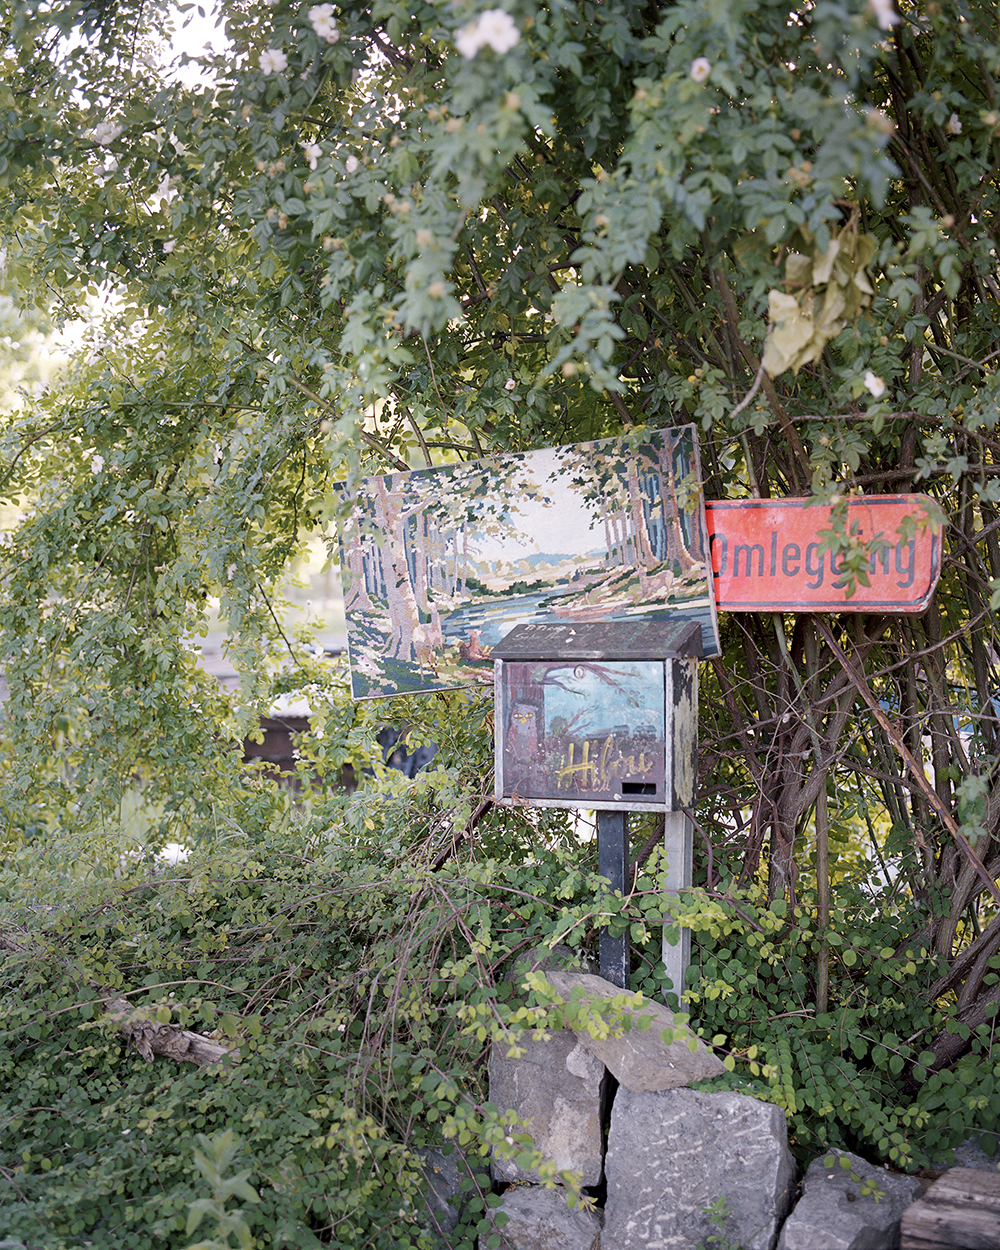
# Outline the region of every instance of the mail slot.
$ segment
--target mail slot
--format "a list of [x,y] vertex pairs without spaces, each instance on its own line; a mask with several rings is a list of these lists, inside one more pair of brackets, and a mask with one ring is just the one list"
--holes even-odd
[[501,804],[632,811],[679,811],[693,805],[697,746],[697,658],[701,653],[701,628],[696,622],[676,621],[620,621],[516,626],[493,650],[495,669],[496,801]]

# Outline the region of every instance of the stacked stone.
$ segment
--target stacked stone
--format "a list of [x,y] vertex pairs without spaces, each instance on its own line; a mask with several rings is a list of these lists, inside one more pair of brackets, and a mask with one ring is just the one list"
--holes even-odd
[[[632,1010],[632,1026],[616,1037],[594,1038],[582,1027],[522,1041],[516,1060],[495,1049],[489,1064],[491,1102],[514,1111],[527,1126],[536,1147],[557,1169],[576,1172],[583,1188],[607,1187],[603,1212],[569,1208],[564,1190],[542,1187],[539,1176],[504,1155],[492,1159],[492,1181],[507,1185],[499,1208],[508,1218],[500,1233],[503,1250],[700,1250],[707,1246],[737,1247],[741,1250],[892,1250],[925,1242],[906,1238],[906,1221],[922,1208],[920,1180],[877,1168],[857,1156],[835,1150],[812,1162],[805,1175],[800,1200],[788,1216],[796,1179],[783,1112],[774,1105],[732,1092],[706,1093],[687,1086],[723,1074],[724,1066],[699,1040],[684,1036],[665,1044],[662,1032],[675,1026],[672,1012],[647,1000]],[[528,970],[542,970],[552,987],[568,1002],[575,991],[590,1001],[622,994],[618,988],[590,973],[566,969],[573,953],[557,951],[535,961],[523,961],[510,975],[519,981]],[[444,1250],[460,1216],[459,1174],[444,1176],[456,1164],[428,1157],[430,1221]],[[958,1163],[992,1172],[995,1187],[997,1163],[967,1142],[955,1152]],[[965,1246],[971,1242],[944,1239],[934,1245]],[[491,1178],[479,1175],[476,1185],[487,1189]],[[644,1016],[651,1024],[635,1027]]]
[[[475,1174],[476,1187],[485,1192],[492,1182],[507,1185],[499,1208],[508,1218],[500,1233],[503,1250],[701,1250],[709,1245],[754,1250],[892,1250],[926,1243],[906,1227],[927,1204],[920,1179],[888,1172],[846,1152],[833,1150],[809,1164],[795,1208],[788,1214],[795,1188],[795,1169],[788,1147],[785,1117],[777,1106],[733,1092],[705,1093],[688,1086],[721,1075],[726,1068],[702,1042],[675,1029],[673,1013],[649,1000],[625,1011],[633,1024],[616,1037],[594,1038],[583,1027],[520,1041],[518,1059],[495,1049],[489,1062],[490,1100],[501,1109],[511,1109],[526,1126],[537,1149],[559,1170],[576,1172],[584,1189],[607,1188],[603,1211],[569,1208],[564,1190],[542,1187],[540,1176],[503,1154],[492,1159],[492,1176]],[[446,1250],[464,1207],[461,1176],[479,1171],[459,1151],[453,1159],[429,1150],[425,1158],[428,1186],[426,1227],[436,1233],[440,1250]],[[597,975],[574,968],[572,952],[558,949],[520,962],[510,973],[514,981],[537,969],[567,1002],[579,990],[589,1002],[623,993]],[[990,1172],[990,1202],[1000,1193],[996,1162],[970,1140],[955,1150],[956,1163]],[[945,1238],[933,1245],[966,1247],[972,1242]],[[974,1172],[948,1171],[940,1184]],[[666,1028],[682,1034],[669,1044],[662,1040]],[[978,1189],[969,1202],[983,1204]]]
[[[608,1188],[602,1227],[598,1214],[568,1208],[563,1193],[529,1185],[540,1179],[503,1158],[494,1159],[494,1179],[519,1183],[504,1193],[502,1211],[510,1217],[501,1233],[505,1250],[649,1250],[653,1247],[693,1250],[713,1235],[750,1250],[771,1250],[789,1202],[795,1174],[784,1118],[779,1108],[736,1093],[700,1093],[686,1086],[725,1073],[724,1065],[703,1043],[683,1037],[668,1044],[662,1040],[663,1029],[674,1029],[673,1012],[648,1000],[631,1011],[634,1026],[617,1037],[593,1038],[584,1029],[551,1034],[550,1039],[527,1042],[523,1057],[511,1060],[496,1049],[490,1059],[490,1097],[497,1106],[512,1109],[525,1121],[537,1148],[560,1168],[579,1173],[583,1187],[596,1187],[604,1179]],[[622,994],[619,989],[593,974],[547,969],[546,980],[566,999],[580,987],[591,1000]],[[606,1147],[601,1135],[609,1090],[616,1083]],[[641,1017],[652,1017],[651,1027],[634,1027]]]

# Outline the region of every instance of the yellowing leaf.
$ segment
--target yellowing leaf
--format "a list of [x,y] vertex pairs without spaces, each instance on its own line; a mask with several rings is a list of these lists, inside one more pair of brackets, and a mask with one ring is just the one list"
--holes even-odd
[[813,284],[817,286],[824,285],[830,281],[834,264],[840,251],[840,238],[833,238],[826,252],[813,266]]

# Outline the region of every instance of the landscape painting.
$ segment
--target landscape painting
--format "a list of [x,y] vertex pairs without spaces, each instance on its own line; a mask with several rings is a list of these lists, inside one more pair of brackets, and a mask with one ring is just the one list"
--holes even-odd
[[696,434],[693,425],[645,433],[641,439],[610,439],[369,478],[362,481],[350,516],[341,527],[341,555],[353,696],[362,699],[493,682],[491,648],[517,624],[662,617],[699,622],[705,657],[719,652]]

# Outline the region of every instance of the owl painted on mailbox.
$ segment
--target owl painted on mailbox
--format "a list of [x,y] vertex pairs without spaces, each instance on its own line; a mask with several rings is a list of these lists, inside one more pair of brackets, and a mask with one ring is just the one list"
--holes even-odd
[[534,704],[519,702],[513,705],[509,717],[507,737],[507,751],[512,758],[520,762],[529,762],[537,756],[539,746],[538,709]]

